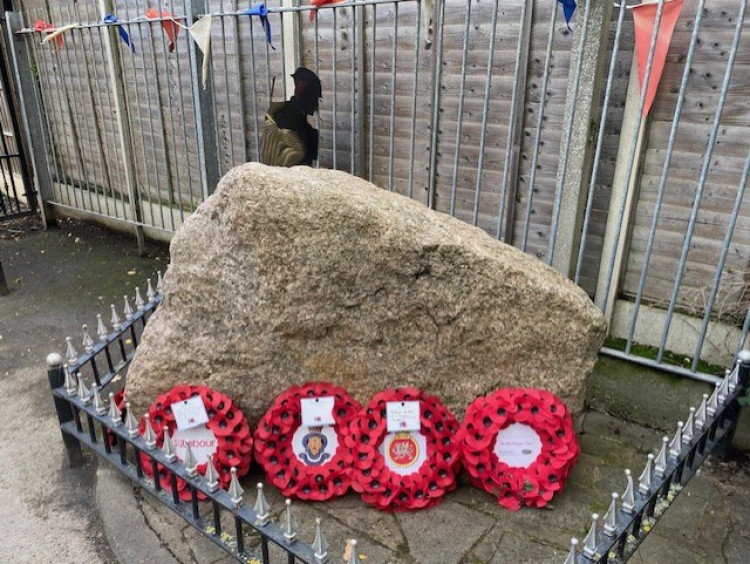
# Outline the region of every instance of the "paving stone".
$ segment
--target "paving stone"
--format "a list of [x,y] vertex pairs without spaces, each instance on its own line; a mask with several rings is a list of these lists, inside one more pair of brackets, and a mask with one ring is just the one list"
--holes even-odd
[[563,562],[566,555],[566,551],[533,541],[524,536],[514,533],[508,533],[503,536],[495,553],[488,564],[507,564],[511,563],[516,564],[557,564]]
[[189,526],[182,531],[183,537],[183,541],[188,548],[195,562],[199,564],[219,562],[228,555],[215,544],[201,533]]
[[464,506],[452,500],[447,500],[438,506],[426,511],[398,514],[397,519],[406,538],[409,554],[418,562],[426,564],[437,562],[444,564],[458,564],[464,555],[493,524],[493,520],[488,516]]
[[184,542],[182,530],[190,527],[180,518],[148,494],[141,502],[141,509],[147,524],[158,536],[161,542],[178,561],[184,564],[194,564],[190,549]]
[[368,534],[373,538],[385,546],[396,552],[404,549],[406,542],[397,519],[393,514],[385,513],[367,506],[363,503],[359,508],[340,508],[332,512],[340,522],[344,523],[350,529]]
[[[572,535],[582,539],[588,529],[591,512],[605,513],[611,491],[621,492],[625,488],[624,465],[611,462],[616,459],[645,461],[645,456],[626,441],[647,440],[649,435],[642,428],[599,415],[589,420],[589,431],[595,423],[599,433],[613,433],[619,424],[623,427],[616,441],[591,435],[585,446],[594,452],[583,452],[563,491],[544,509],[523,509],[514,513],[498,505],[494,497],[470,485],[465,475],[460,476],[458,489],[448,494],[442,505],[429,511],[393,515],[378,511],[364,504],[355,492],[325,503],[294,502],[294,510],[299,526],[299,539],[308,543],[313,541],[315,517],[321,517],[330,548],[331,562],[341,562],[347,538],[358,538],[365,564],[513,564],[527,562],[558,564],[564,560]],[[741,464],[720,462],[711,459],[678,496],[633,558],[632,562],[654,564],[689,564],[693,562],[722,562],[724,553],[728,562],[749,562],[750,479]],[[170,551],[183,563],[227,561],[222,553],[164,506],[144,493],[143,512]],[[274,519],[280,523],[284,508],[284,498],[272,487],[266,487],[265,494],[272,506]],[[255,484],[263,478],[257,470],[243,480],[246,503],[251,506],[255,500]],[[245,527],[245,542],[248,547],[258,547],[260,540],[250,527]],[[223,530],[235,535],[231,513],[222,512]],[[285,552],[273,545],[269,552],[279,561],[286,561]],[[201,514],[211,523],[212,517],[210,504],[201,504]],[[658,443],[659,433],[648,431]],[[643,468],[633,467],[636,477]]]
[[723,544],[729,530],[729,507],[725,500],[721,498],[708,499],[704,498],[697,498],[698,503],[690,503],[683,491],[673,502],[657,523],[652,534],[664,537],[670,541],[685,547],[696,552],[705,554],[713,559],[721,559]]
[[[329,544],[329,553],[332,562],[338,561],[344,553],[347,539],[357,539],[360,554],[366,557],[367,564],[384,564],[397,558],[401,558],[403,562],[414,563],[413,559],[408,556],[405,544],[397,522],[392,515],[384,514],[367,506],[357,498],[359,518],[353,519],[350,526],[349,520],[352,516],[353,509],[341,508],[338,500],[328,503],[318,503],[314,504],[300,503],[295,505],[295,518],[299,527],[299,539],[311,544],[314,538],[315,517],[322,517],[322,530]],[[368,529],[368,523],[374,524],[382,522],[383,527],[376,526]],[[387,538],[392,532],[394,539]]]
[[630,564],[705,564],[717,561],[712,560],[704,555],[693,551],[677,542],[673,539],[668,539],[656,534],[650,534],[633,555],[630,560]]
[[468,555],[462,560],[462,564],[472,564],[476,562],[488,562],[497,550],[504,534],[503,527],[496,524],[477,542]]
[[659,444],[660,439],[663,434],[659,431],[634,424],[629,424],[602,413],[590,411],[585,414],[579,435],[579,439],[585,436],[591,436],[619,444],[628,449],[647,453],[651,451],[655,444]]
[[746,536],[742,534],[737,530],[733,530],[729,535],[725,544],[724,553],[726,564],[746,564],[750,558],[750,539]]

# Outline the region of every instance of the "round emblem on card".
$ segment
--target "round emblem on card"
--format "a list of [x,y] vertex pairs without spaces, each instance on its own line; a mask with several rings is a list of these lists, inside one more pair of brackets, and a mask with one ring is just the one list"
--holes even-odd
[[314,467],[323,465],[335,455],[339,445],[338,436],[333,426],[309,427],[300,426],[295,432],[292,441],[293,452],[299,461],[308,466]]
[[414,468],[416,462],[419,458],[420,450],[419,445],[411,433],[404,432],[402,433],[396,433],[388,442],[386,450],[389,463],[398,468]]

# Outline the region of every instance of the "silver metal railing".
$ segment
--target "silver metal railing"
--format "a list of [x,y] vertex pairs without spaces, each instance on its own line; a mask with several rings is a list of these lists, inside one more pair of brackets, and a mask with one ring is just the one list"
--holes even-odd
[[[699,359],[725,365],[746,342],[750,320],[745,280],[750,258],[743,205],[749,161],[738,163],[736,153],[750,154],[747,113],[738,101],[743,85],[746,0],[726,0],[706,10],[705,0],[686,0],[676,28],[651,118],[642,116],[656,48],[656,34],[652,34],[643,86],[637,84],[631,9],[611,3],[581,2],[568,30],[555,2],[448,0],[435,2],[431,10],[417,0],[362,0],[322,6],[310,22],[311,7],[294,0],[268,3],[271,43],[259,18],[243,14],[251,3],[228,0],[162,0],[150,6],[172,15],[146,20],[146,0],[96,0],[8,15],[17,80],[33,84],[21,89],[28,129],[36,133],[35,172],[50,177],[39,185],[45,205],[114,220],[154,233],[174,233],[230,167],[257,158],[263,114],[271,99],[288,98],[292,68],[304,64],[320,75],[325,90],[315,124],[321,131],[319,167],[343,169],[479,227],[562,271],[589,292],[607,316],[613,341],[603,350],[609,354],[713,382]],[[184,28],[179,28],[172,52],[162,26],[174,21],[186,27],[209,12],[213,16],[209,76],[205,90],[201,82],[202,55]],[[41,35],[30,30],[38,19],[60,26],[74,21],[82,24],[63,35],[64,49],[40,43]],[[132,41],[134,53],[119,39],[114,24],[101,24],[103,10],[115,14]],[[693,179],[682,168],[700,162]],[[662,20],[664,0],[656,4],[656,21]]]

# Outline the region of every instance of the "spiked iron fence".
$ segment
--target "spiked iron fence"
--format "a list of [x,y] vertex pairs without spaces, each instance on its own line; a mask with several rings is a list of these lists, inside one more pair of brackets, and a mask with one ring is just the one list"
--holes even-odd
[[[270,562],[269,545],[279,546],[289,562],[320,564],[328,561],[326,541],[321,529],[320,519],[316,519],[313,543],[309,545],[299,539],[291,501],[287,499],[281,525],[271,522],[269,505],[263,493],[263,484],[258,483],[256,500],[252,509],[245,505],[241,488],[234,467],[229,488],[224,492],[219,486],[217,472],[210,458],[204,476],[197,474],[198,463],[189,448],[183,461],[178,460],[167,432],[162,447],[157,447],[153,430],[146,415],[142,432],[132,410],[127,408],[125,417],[114,401],[113,389],[119,384],[133,357],[148,319],[162,301],[162,278],[159,272],[155,289],[147,280],[146,300],[136,286],[134,304],[125,295],[121,319],[115,306],[111,305],[110,332],[101,315],[97,315],[96,342],[85,324],[82,329],[82,355],[77,351],[71,338],[67,336],[65,358],[55,352],[47,357],[49,379],[70,465],[80,465],[82,444],[98,455],[239,561]],[[684,486],[711,454],[725,454],[731,444],[740,411],[739,399],[746,393],[750,371],[750,350],[742,350],[738,356],[735,365],[716,386],[711,396],[704,394],[698,408],[691,407],[685,422],[679,421],[674,436],[664,436],[657,456],[650,454],[636,484],[630,470],[625,470],[626,486],[622,495],[615,492],[600,526],[599,514],[592,514],[592,522],[579,555],[578,540],[574,538],[564,564],[621,563],[629,559]],[[162,465],[169,478],[169,489],[144,474],[143,460],[149,460],[153,476],[159,476],[158,466]],[[186,481],[190,494],[190,502],[180,501],[178,478]],[[210,514],[202,515],[198,495],[204,495],[210,504]],[[355,541],[347,564],[359,562]],[[246,533],[256,541],[260,554],[250,548]]]
[[[146,416],[143,434],[139,430],[139,420],[129,408],[124,416],[114,400],[113,390],[131,361],[143,330],[149,318],[161,301],[161,274],[155,292],[149,279],[146,300],[136,287],[134,307],[125,295],[122,320],[113,304],[110,331],[99,314],[95,342],[85,324],[82,331],[83,355],[79,354],[69,336],[66,340],[65,358],[55,352],[47,357],[48,375],[70,465],[80,464],[82,456],[81,447],[85,446],[149,493],[229,554],[241,562],[270,562],[269,545],[276,545],[282,550],[288,563],[322,564],[328,561],[326,540],[321,529],[320,519],[316,519],[313,543],[308,544],[299,539],[291,502],[287,499],[282,525],[271,522],[270,507],[263,493],[263,484],[257,484],[257,497],[252,509],[245,505],[241,487],[234,467],[228,492],[218,486],[218,474],[210,459],[204,477],[195,471],[198,464],[191,452],[183,462],[177,459],[172,441],[166,433],[162,448],[157,447],[153,430]],[[155,478],[159,476],[158,465],[163,466],[169,477],[170,488],[165,489],[158,478],[153,480],[144,474],[142,453],[149,462]],[[180,500],[178,488],[178,477],[186,482],[191,495],[189,503]],[[198,497],[199,493],[205,495],[210,505],[210,515],[202,515]],[[359,562],[355,542],[349,562]],[[248,539],[257,540],[258,550],[249,548]],[[229,516],[231,525],[229,530],[222,516]],[[109,437],[115,437],[115,445],[111,444]]]
[[679,421],[673,437],[664,436],[658,455],[648,454],[645,466],[635,485],[630,469],[625,470],[626,486],[622,496],[613,491],[608,509],[600,525],[598,514],[594,513],[589,531],[583,541],[582,551],[578,553],[578,539],[572,538],[569,553],[563,564],[622,563],[629,559],[686,484],[710,455],[726,453],[734,434],[740,409],[739,398],[745,394],[750,372],[750,350],[743,350],[739,354],[735,365],[716,386],[711,396],[704,394],[698,408],[691,407],[686,422]]

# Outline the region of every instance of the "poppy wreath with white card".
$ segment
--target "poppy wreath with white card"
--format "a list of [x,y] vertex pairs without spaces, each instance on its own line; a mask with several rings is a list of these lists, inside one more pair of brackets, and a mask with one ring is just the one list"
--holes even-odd
[[456,488],[456,473],[460,464],[460,451],[455,439],[459,428],[457,420],[438,399],[414,388],[389,389],[378,393],[349,425],[344,443],[354,454],[353,489],[361,494],[363,500],[379,509],[388,511],[411,510],[431,507],[439,503],[446,492]]
[[[159,396],[147,411],[159,446],[163,445],[164,429],[168,428],[177,455],[182,461],[188,441],[198,463],[197,470],[202,476],[205,472],[208,454],[213,455],[213,463],[219,475],[219,485],[226,490],[231,480],[231,468],[236,466],[238,475],[243,477],[249,470],[252,458],[252,432],[244,415],[228,396],[202,385],[179,385]],[[185,501],[191,500],[191,493],[184,480],[176,478],[180,498]],[[157,468],[161,485],[166,489],[171,488],[169,474],[162,465],[158,463]],[[146,475],[153,477],[152,459],[142,452],[141,457],[143,470]],[[179,410],[186,405],[199,408],[200,416],[196,419],[193,413]],[[140,432],[144,430],[144,423],[141,419]],[[198,492],[199,499],[205,499],[204,495]]]
[[343,431],[361,408],[360,404],[350,396],[344,388],[327,383],[308,383],[301,386],[293,386],[278,396],[259,422],[255,434],[254,447],[256,460],[263,467],[268,481],[281,491],[284,496],[306,500],[321,501],[338,497],[346,493],[351,484],[352,455],[350,449],[344,446]]
[[556,396],[544,390],[515,388],[499,390],[485,397],[478,397],[468,408],[458,436],[463,458],[463,465],[474,485],[496,496],[499,504],[511,510],[517,510],[524,506],[543,508],[562,488],[580,452],[571,416],[563,402]]

